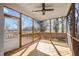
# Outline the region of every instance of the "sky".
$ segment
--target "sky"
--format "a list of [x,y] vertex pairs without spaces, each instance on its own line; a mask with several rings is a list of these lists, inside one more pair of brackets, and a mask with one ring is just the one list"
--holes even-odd
[[17,22],[11,18],[7,17],[5,17],[5,26],[9,26],[9,29],[13,29],[13,28],[17,29],[18,27],[17,25],[16,27],[17,23]]
[[[22,29],[26,27],[32,27],[32,19],[26,16],[22,15]],[[5,24],[10,26],[10,28],[17,28],[18,25],[15,25],[19,23],[18,22],[11,18],[5,18],[6,22],[5,20]],[[15,16],[20,17],[20,14],[17,12],[13,10],[6,8],[4,8],[4,13],[9,14]],[[17,20],[19,20],[18,18]]]
[[26,27],[32,27],[32,19],[26,16],[22,15],[22,22],[23,28]]

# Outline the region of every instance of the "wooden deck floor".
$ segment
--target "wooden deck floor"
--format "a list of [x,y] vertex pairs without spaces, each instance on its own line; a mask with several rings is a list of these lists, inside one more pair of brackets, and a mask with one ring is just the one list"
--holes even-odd
[[[71,56],[72,54],[69,48],[67,47],[56,44],[51,44],[53,43],[55,43],[54,42],[46,40],[38,40],[40,41],[36,41],[30,44],[25,46],[22,48],[16,50],[8,53],[4,55],[9,56]],[[52,42],[52,43],[51,43],[51,42]]]

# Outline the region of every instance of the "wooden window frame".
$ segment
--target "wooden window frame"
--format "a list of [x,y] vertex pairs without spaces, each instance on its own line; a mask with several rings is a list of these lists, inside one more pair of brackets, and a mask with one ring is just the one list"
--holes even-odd
[[[34,21],[33,21],[34,19],[34,18],[30,16],[23,13],[17,11],[9,7],[5,6],[4,5],[4,9],[6,7],[7,8],[15,11],[19,13],[20,13],[20,17],[18,17],[4,13],[4,17],[5,16],[12,18],[16,18],[20,20],[19,23],[19,39],[20,37],[19,42],[19,48],[23,47],[22,46],[22,15],[24,15],[31,18],[32,19],[32,23],[33,23],[32,26],[32,34],[34,32],[33,27],[34,29]],[[33,36],[33,40],[34,42],[34,38]],[[34,34],[33,35],[34,37]]]

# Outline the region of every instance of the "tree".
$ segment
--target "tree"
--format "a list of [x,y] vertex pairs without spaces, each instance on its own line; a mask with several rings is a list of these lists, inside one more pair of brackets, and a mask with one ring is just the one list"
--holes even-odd
[[58,19],[54,20],[54,28],[55,32],[58,32]]
[[47,28],[46,29],[47,25],[47,22],[46,21],[42,22],[41,26],[42,24],[41,30],[42,28],[42,32],[45,32]]

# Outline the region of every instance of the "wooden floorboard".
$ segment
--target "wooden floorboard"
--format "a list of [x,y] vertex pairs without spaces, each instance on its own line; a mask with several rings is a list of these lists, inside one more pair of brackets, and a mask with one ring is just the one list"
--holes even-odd
[[[70,50],[68,47],[62,46],[61,45],[56,45],[55,43],[54,46],[51,44],[51,41],[48,40],[40,40],[40,41],[36,41],[29,44],[29,46],[25,46],[22,48],[15,51],[10,52],[8,54],[6,54],[7,56],[60,56],[57,52],[56,50],[57,49],[61,55],[61,56],[71,56],[72,54]],[[55,48],[56,47],[56,49]],[[54,42],[54,41],[53,41]],[[55,46],[55,47],[54,47]]]

